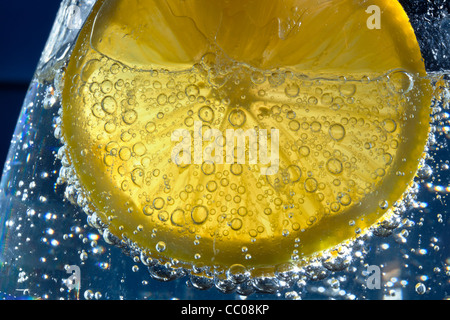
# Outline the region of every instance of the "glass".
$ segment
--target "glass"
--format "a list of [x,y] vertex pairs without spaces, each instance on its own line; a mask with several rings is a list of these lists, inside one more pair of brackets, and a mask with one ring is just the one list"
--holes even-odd
[[[70,192],[59,178],[61,164],[58,155],[60,144],[54,132],[61,98],[59,94],[63,73],[79,31],[95,3],[94,0],[77,1],[63,0],[55,23],[26,96],[13,138],[1,182],[0,205],[0,264],[0,296],[5,299],[244,299],[238,292],[224,294],[226,283],[209,283],[210,290],[196,289],[187,275],[169,282],[155,280],[160,276],[153,269],[152,277],[145,265],[140,262],[140,258],[107,243],[80,208],[66,200],[65,193]],[[443,299],[449,290],[450,257],[446,210],[446,196],[450,190],[448,171],[449,167],[447,141],[449,137],[448,114],[448,68],[444,44],[450,40],[450,19],[443,13],[446,7],[428,3],[415,7],[404,1],[419,39],[430,78],[442,99],[435,102],[432,123],[434,132],[429,144],[429,156],[419,172],[417,197],[408,204],[405,212],[387,237],[373,237],[354,249],[354,255],[344,271],[334,272],[323,268],[310,273],[305,279],[294,274],[285,279],[285,285],[271,293],[253,293],[245,299]],[[377,267],[382,270],[381,289],[371,288],[367,279]]]

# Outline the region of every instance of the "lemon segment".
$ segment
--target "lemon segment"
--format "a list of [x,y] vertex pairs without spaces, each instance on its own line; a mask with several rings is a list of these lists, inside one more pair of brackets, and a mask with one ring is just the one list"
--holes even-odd
[[[368,29],[366,7],[351,0],[322,1],[316,0],[288,1],[129,1],[98,1],[80,34],[65,75],[61,120],[66,152],[91,209],[104,217],[110,232],[120,238],[130,240],[153,257],[163,261],[174,259],[196,265],[231,267],[234,263],[250,267],[262,267],[303,260],[357,236],[385,217],[395,202],[401,199],[414,177],[428,137],[431,93],[417,42],[406,15],[397,1],[371,1],[382,9],[382,27],[378,30]],[[238,148],[239,134],[246,135],[242,149]]]

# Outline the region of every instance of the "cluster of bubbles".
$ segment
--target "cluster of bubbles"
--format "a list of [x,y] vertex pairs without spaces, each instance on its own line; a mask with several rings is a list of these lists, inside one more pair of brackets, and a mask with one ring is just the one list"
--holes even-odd
[[[241,264],[235,264],[227,270],[200,267],[174,259],[156,260],[150,252],[164,253],[171,244],[157,238],[158,226],[193,235],[193,260],[201,260],[201,254],[194,251],[204,234],[213,234],[217,224],[229,226],[221,229],[222,242],[231,239],[230,232],[247,236],[251,243],[258,237],[278,232],[287,237],[316,223],[324,216],[338,213],[360,203],[363,197],[371,193],[390,170],[402,136],[402,128],[407,120],[403,116],[408,104],[403,95],[413,88],[414,78],[403,71],[395,71],[374,81],[365,76],[360,79],[316,79],[286,71],[262,72],[247,66],[232,64],[217,71],[216,56],[208,52],[190,72],[175,74],[164,70],[138,71],[99,55],[89,59],[83,66],[72,89],[86,107],[76,110],[81,124],[94,145],[77,151],[83,156],[93,152],[103,162],[104,170],[116,186],[138,204],[138,213],[130,206],[129,213],[146,217],[154,226],[150,231],[145,223],[136,225],[133,234],[150,232],[155,246],[147,249],[129,239],[124,232],[121,238],[107,228],[114,218],[94,208],[71,163],[66,148],[60,118],[57,119],[56,135],[64,146],[57,152],[62,164],[59,183],[67,183],[65,197],[86,210],[89,224],[99,229],[106,242],[124,248],[139,261],[148,266],[152,277],[162,280],[172,280],[190,273],[191,285],[203,289],[215,286],[225,293],[236,289],[244,295],[254,291],[273,292],[288,287],[300,277],[315,279],[344,268],[350,264],[353,241],[347,243],[338,255],[325,252],[309,261],[306,270],[292,262],[275,267],[288,269],[287,276],[276,271],[270,275],[255,276]],[[168,141],[174,127],[187,127],[195,138],[194,123],[201,120],[203,130],[221,126],[237,129],[276,127],[285,136],[281,144],[281,168],[277,174],[256,179],[254,187],[249,181],[260,166],[235,163],[224,165],[212,162],[184,165],[167,161],[172,145],[161,145],[161,140]],[[379,235],[390,234],[398,225],[398,211],[369,232],[360,235],[361,229],[354,227],[355,221],[349,221],[348,226],[355,229],[354,235],[364,237],[373,232]],[[283,227],[276,230],[249,222],[263,212],[267,217],[280,210],[287,212]],[[294,208],[312,202],[321,204],[298,219],[294,218]],[[198,184],[187,183],[181,188],[176,183],[183,173],[205,182]],[[248,195],[267,206],[256,212],[243,199]],[[300,237],[291,238],[294,244],[291,256],[292,261],[299,261]],[[252,260],[252,252],[244,245],[239,248],[246,260]],[[393,205],[382,199],[378,206],[383,212]],[[224,141],[213,141],[220,146],[225,146]],[[394,209],[401,212],[404,207],[400,205]]]
[[[382,97],[390,95],[387,83],[369,82],[367,78],[360,81],[343,81],[311,80],[283,72],[267,74],[240,67],[240,72],[225,72],[213,77],[218,71],[205,70],[207,66],[198,66],[199,71],[180,75],[158,72],[137,72],[104,57],[87,61],[81,72],[79,92],[87,104],[88,115],[83,115],[93,140],[97,142],[106,168],[124,192],[140,192],[138,197],[147,199],[142,211],[147,215],[156,210],[162,210],[167,203],[160,197],[153,198],[144,191],[135,190],[144,187],[152,187],[157,184],[166,190],[171,190],[171,174],[151,165],[164,158],[164,153],[169,146],[159,152],[156,148],[160,140],[167,138],[171,128],[184,127],[192,131],[195,121],[202,121],[202,131],[224,123],[232,128],[275,127],[283,131],[282,152],[287,154],[286,164],[277,175],[268,177],[268,182],[277,192],[291,183],[299,182],[303,191],[296,194],[301,204],[306,194],[314,193],[319,201],[327,201],[326,211],[338,212],[352,203],[358,203],[362,196],[371,192],[389,169],[399,143],[403,108],[389,109],[382,101]],[[233,185],[228,175],[238,176],[247,170],[254,171],[258,168],[243,168],[243,164],[231,164],[228,170],[222,170],[213,162],[205,162],[188,170],[195,176],[202,175],[211,180],[200,186],[187,184],[185,188],[171,198],[186,201],[194,190],[213,192],[220,191],[220,186],[237,190],[235,194],[222,194],[238,203],[246,190],[246,185]],[[355,101],[354,95],[357,89],[377,92],[378,101]],[[210,63],[215,57],[211,52],[202,59]],[[250,86],[247,92],[229,94]],[[353,190],[358,186],[358,190],[350,196],[345,190]],[[99,73],[92,80],[93,69]],[[165,221],[168,213],[159,215]],[[320,173],[312,168],[324,168]],[[221,146],[225,145],[223,141],[216,141]],[[267,195],[257,194],[258,199]],[[223,82],[218,84],[218,77]]]

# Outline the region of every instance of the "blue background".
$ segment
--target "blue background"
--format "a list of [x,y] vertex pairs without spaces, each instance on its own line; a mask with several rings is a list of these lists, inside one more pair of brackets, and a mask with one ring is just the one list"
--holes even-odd
[[9,146],[20,111],[28,86],[31,81],[42,51],[48,37],[61,1],[57,0],[24,1],[18,0],[0,0],[0,7],[0,168],[3,168],[3,164],[6,159]]

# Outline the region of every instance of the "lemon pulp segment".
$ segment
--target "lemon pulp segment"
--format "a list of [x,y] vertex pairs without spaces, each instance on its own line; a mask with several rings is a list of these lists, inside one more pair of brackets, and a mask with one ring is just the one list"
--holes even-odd
[[[177,0],[155,1],[105,0],[97,3],[80,34],[65,75],[61,123],[67,156],[91,209],[103,217],[111,233],[136,244],[153,257],[163,261],[172,259],[198,265],[262,267],[301,260],[353,238],[383,218],[408,187],[414,177],[427,140],[431,96],[419,48],[406,14],[397,1],[375,0],[370,2],[381,9],[381,29],[368,29],[367,4],[348,0],[223,1]],[[227,132],[266,132],[267,141],[247,138],[243,154],[245,161],[240,161],[236,145],[227,154]],[[190,148],[173,156],[179,141],[185,141]],[[250,161],[252,150],[268,152],[255,154],[258,161]],[[278,160],[269,157],[278,151]],[[214,160],[205,160],[208,153]],[[261,161],[264,155],[271,161]]]

